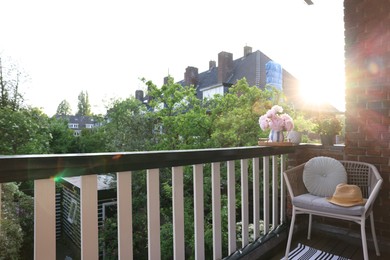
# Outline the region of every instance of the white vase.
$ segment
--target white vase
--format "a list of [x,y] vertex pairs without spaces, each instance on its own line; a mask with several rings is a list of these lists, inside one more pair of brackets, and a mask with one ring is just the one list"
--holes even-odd
[[291,142],[295,144],[299,144],[301,142],[302,138],[302,133],[297,131],[290,131],[287,135],[287,139]]
[[283,131],[281,131],[271,130],[269,136],[269,141],[274,142],[283,142],[284,140],[284,136]]

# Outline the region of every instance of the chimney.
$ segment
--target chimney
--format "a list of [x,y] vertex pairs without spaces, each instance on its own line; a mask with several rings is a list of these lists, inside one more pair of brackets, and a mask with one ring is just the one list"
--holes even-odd
[[143,102],[144,94],[142,90],[136,90],[135,95],[136,99],[137,99],[142,102]]
[[209,70],[210,70],[216,67],[216,61],[212,60],[210,60],[209,63]]
[[245,57],[252,53],[252,47],[246,46],[244,48],[244,57]]
[[218,83],[224,83],[228,81],[228,79],[230,76],[233,69],[233,55],[232,53],[224,52],[220,52],[218,55]]
[[164,77],[163,81],[163,85],[167,85],[168,83],[169,76],[165,76],[167,77]]
[[184,76],[184,82],[186,86],[188,86],[192,85],[196,87],[198,84],[198,68],[189,66],[186,69]]

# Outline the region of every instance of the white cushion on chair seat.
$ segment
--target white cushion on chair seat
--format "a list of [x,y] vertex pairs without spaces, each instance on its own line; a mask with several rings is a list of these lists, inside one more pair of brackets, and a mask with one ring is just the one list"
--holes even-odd
[[335,205],[327,201],[325,197],[316,196],[308,193],[294,197],[292,200],[293,205],[297,207],[312,210],[318,211],[326,213],[342,214],[343,215],[358,216],[362,215],[365,209],[363,205],[348,207],[344,207]]
[[305,164],[303,172],[303,181],[305,186],[310,193],[317,196],[327,197],[331,197],[335,191],[337,185],[341,183],[347,183],[347,175],[346,171],[344,167],[340,162],[333,158],[320,156],[311,159]]

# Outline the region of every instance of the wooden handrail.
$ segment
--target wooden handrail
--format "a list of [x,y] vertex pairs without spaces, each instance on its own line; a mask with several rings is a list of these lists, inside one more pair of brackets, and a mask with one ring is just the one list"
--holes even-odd
[[252,147],[223,148],[211,149],[187,150],[159,151],[128,152],[114,153],[98,153],[76,154],[65,154],[55,155],[51,154],[33,155],[0,156],[0,183],[63,177],[80,176],[92,174],[100,174],[112,172],[133,171],[137,170],[159,168],[176,166],[191,165],[202,163],[209,163],[221,161],[236,160],[245,158],[276,155],[292,153],[296,150],[294,146],[273,147],[267,147],[256,146]]

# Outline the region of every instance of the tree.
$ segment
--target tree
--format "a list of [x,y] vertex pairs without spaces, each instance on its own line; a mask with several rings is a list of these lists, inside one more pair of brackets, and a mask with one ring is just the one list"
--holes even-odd
[[150,114],[147,110],[147,107],[138,100],[132,97],[122,101],[118,100],[114,101],[112,106],[108,111],[107,117],[109,118],[109,122],[103,127],[107,136],[107,147],[108,151],[136,151],[149,150],[150,146],[153,141],[153,123]]
[[106,137],[107,136],[105,131],[103,127],[96,127],[98,128],[86,129],[82,129],[80,136],[74,138],[76,146],[69,152],[73,152],[82,153],[87,153],[106,152],[107,150],[107,143],[108,141]]
[[208,142],[210,138],[211,128],[211,120],[208,114],[207,108],[203,106],[201,101],[196,96],[196,92],[194,88],[190,86],[184,86],[173,82],[173,78],[169,77],[167,83],[159,89],[150,81],[146,83],[149,90],[148,94],[151,98],[150,105],[153,110],[152,115],[154,119],[156,129],[154,138],[156,139],[155,149],[159,150],[164,149],[174,150],[177,149],[203,148],[208,146]]
[[12,110],[16,110],[20,107],[23,102],[23,98],[19,90],[20,84],[26,77],[16,65],[11,63],[5,66],[1,57],[0,58],[0,108],[10,107]]
[[61,102],[57,108],[56,115],[71,115],[72,112],[69,102],[65,100],[61,101]]
[[48,124],[49,118],[37,108],[25,108],[17,110],[13,110],[12,108],[7,107],[5,108],[0,108],[0,154],[6,154],[10,155],[21,154],[44,154],[49,152],[49,145],[51,137],[49,131]]
[[88,91],[84,92],[83,91],[79,94],[78,99],[78,111],[76,115],[86,116],[90,116],[92,115],[91,110],[91,106],[89,102]]
[[2,184],[2,216],[0,228],[0,259],[24,259],[21,254],[21,249],[24,243],[24,248],[30,251],[30,256],[32,252],[33,230],[33,198],[24,194],[23,192],[19,191],[18,185],[15,183],[9,183],[5,184]]
[[75,137],[73,135],[73,130],[69,129],[68,125],[68,121],[66,119],[53,117],[49,121],[49,131],[51,135],[51,139],[49,141],[49,146],[50,148],[49,153],[58,154],[68,153],[71,152],[71,148],[73,147]]
[[265,113],[265,111],[271,107],[273,103],[273,96],[281,92],[274,92],[274,90],[262,90],[255,86],[250,87],[245,78],[243,78],[230,88],[228,93],[223,96],[216,96],[212,102],[211,112],[213,119],[213,127],[212,140],[215,147],[232,147],[257,145],[257,141],[262,133],[259,126],[258,121],[259,116]]

